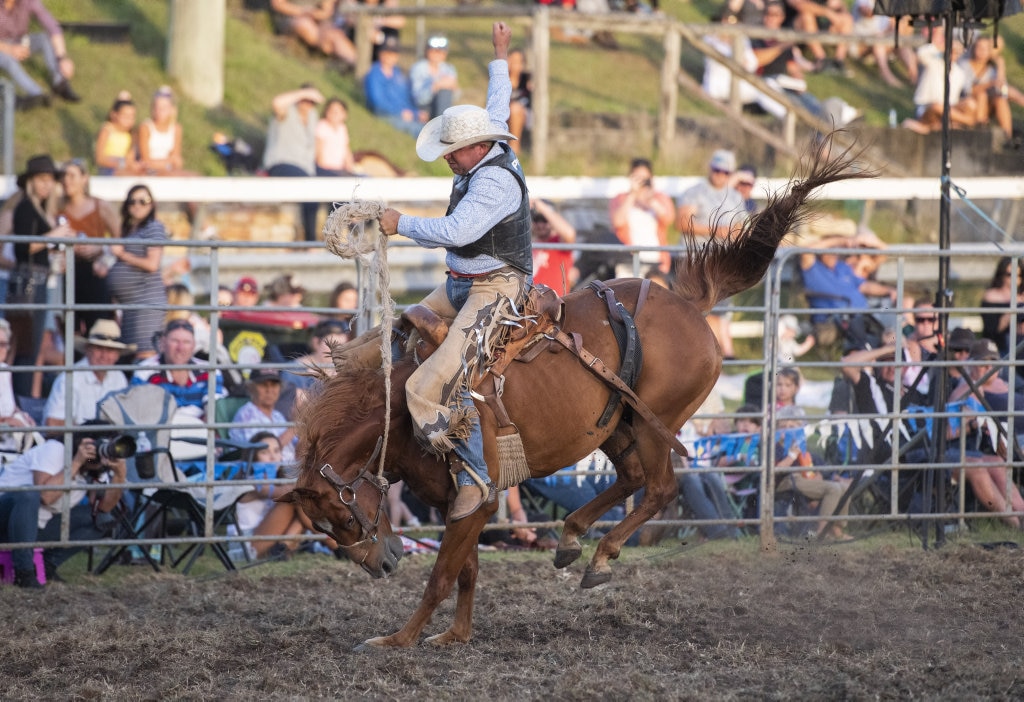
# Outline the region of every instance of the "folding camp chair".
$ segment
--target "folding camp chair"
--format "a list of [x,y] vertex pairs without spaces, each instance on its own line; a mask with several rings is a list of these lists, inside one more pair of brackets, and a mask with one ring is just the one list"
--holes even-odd
[[[131,492],[135,503],[122,505],[118,518],[121,539],[165,538],[175,536],[202,536],[205,532],[205,507],[208,495],[206,488],[189,484],[192,480],[205,478],[205,448],[197,444],[206,442],[195,435],[195,425],[185,427],[183,437],[174,418],[178,408],[174,397],[158,385],[140,385],[107,395],[98,405],[98,416],[114,424],[127,427],[153,425],[156,429],[125,430],[135,436],[138,450],[129,467],[128,480],[140,486]],[[235,522],[235,504],[242,495],[252,490],[251,486],[225,485],[213,489],[213,521],[215,530]],[[183,572],[188,572],[205,547],[203,543],[191,542],[178,554],[170,544],[161,545],[159,561],[175,568],[191,554]],[[232,571],[235,567],[223,543],[213,542],[209,546],[225,568]],[[109,552],[95,571],[100,574],[129,547],[121,545]],[[186,471],[178,466],[176,458],[194,458],[198,455],[203,457],[203,468]],[[242,447],[230,444],[237,458],[250,461],[257,446],[249,445]],[[215,478],[235,468],[237,464],[220,463],[215,471]],[[144,547],[141,553],[157,571],[160,564]],[[174,487],[146,487],[147,483],[174,483]],[[222,448],[229,443],[219,439],[216,445]]]

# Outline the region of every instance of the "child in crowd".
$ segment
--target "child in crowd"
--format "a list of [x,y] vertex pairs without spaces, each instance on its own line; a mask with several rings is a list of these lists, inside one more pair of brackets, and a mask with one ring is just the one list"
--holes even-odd
[[99,175],[136,174],[140,171],[135,155],[136,145],[134,131],[137,111],[129,93],[121,92],[118,96],[109,113],[107,120],[102,126],[96,140],[94,158]]

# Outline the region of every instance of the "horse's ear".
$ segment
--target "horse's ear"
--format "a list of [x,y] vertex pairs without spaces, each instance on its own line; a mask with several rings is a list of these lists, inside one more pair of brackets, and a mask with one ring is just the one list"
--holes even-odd
[[286,503],[297,504],[300,497],[311,499],[315,499],[317,496],[317,492],[308,488],[296,487],[287,493],[273,499],[274,502],[279,503]]

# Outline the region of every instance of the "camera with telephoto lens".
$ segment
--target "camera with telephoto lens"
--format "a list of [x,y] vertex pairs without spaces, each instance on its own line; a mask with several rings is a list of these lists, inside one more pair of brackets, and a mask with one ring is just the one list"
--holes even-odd
[[86,436],[82,438],[91,438],[95,441],[97,457],[85,463],[79,471],[89,478],[96,479],[101,475],[109,470],[107,463],[122,459],[133,457],[136,453],[137,448],[135,439],[129,435],[123,434],[112,436],[107,435],[93,436]]

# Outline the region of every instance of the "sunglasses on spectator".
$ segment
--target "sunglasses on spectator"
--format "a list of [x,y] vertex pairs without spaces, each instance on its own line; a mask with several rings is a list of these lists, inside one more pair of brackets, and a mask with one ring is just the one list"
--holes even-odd
[[740,187],[751,187],[755,186],[753,181],[740,180],[742,181],[737,181],[737,186]]
[[711,168],[711,173],[715,173],[719,174],[730,175],[732,174],[732,171],[720,169],[718,168]]
[[937,319],[936,317],[928,317],[914,316],[915,323],[921,324],[928,323],[932,324],[936,323]]
[[153,202],[151,198],[132,198],[128,200],[128,205],[149,205]]

